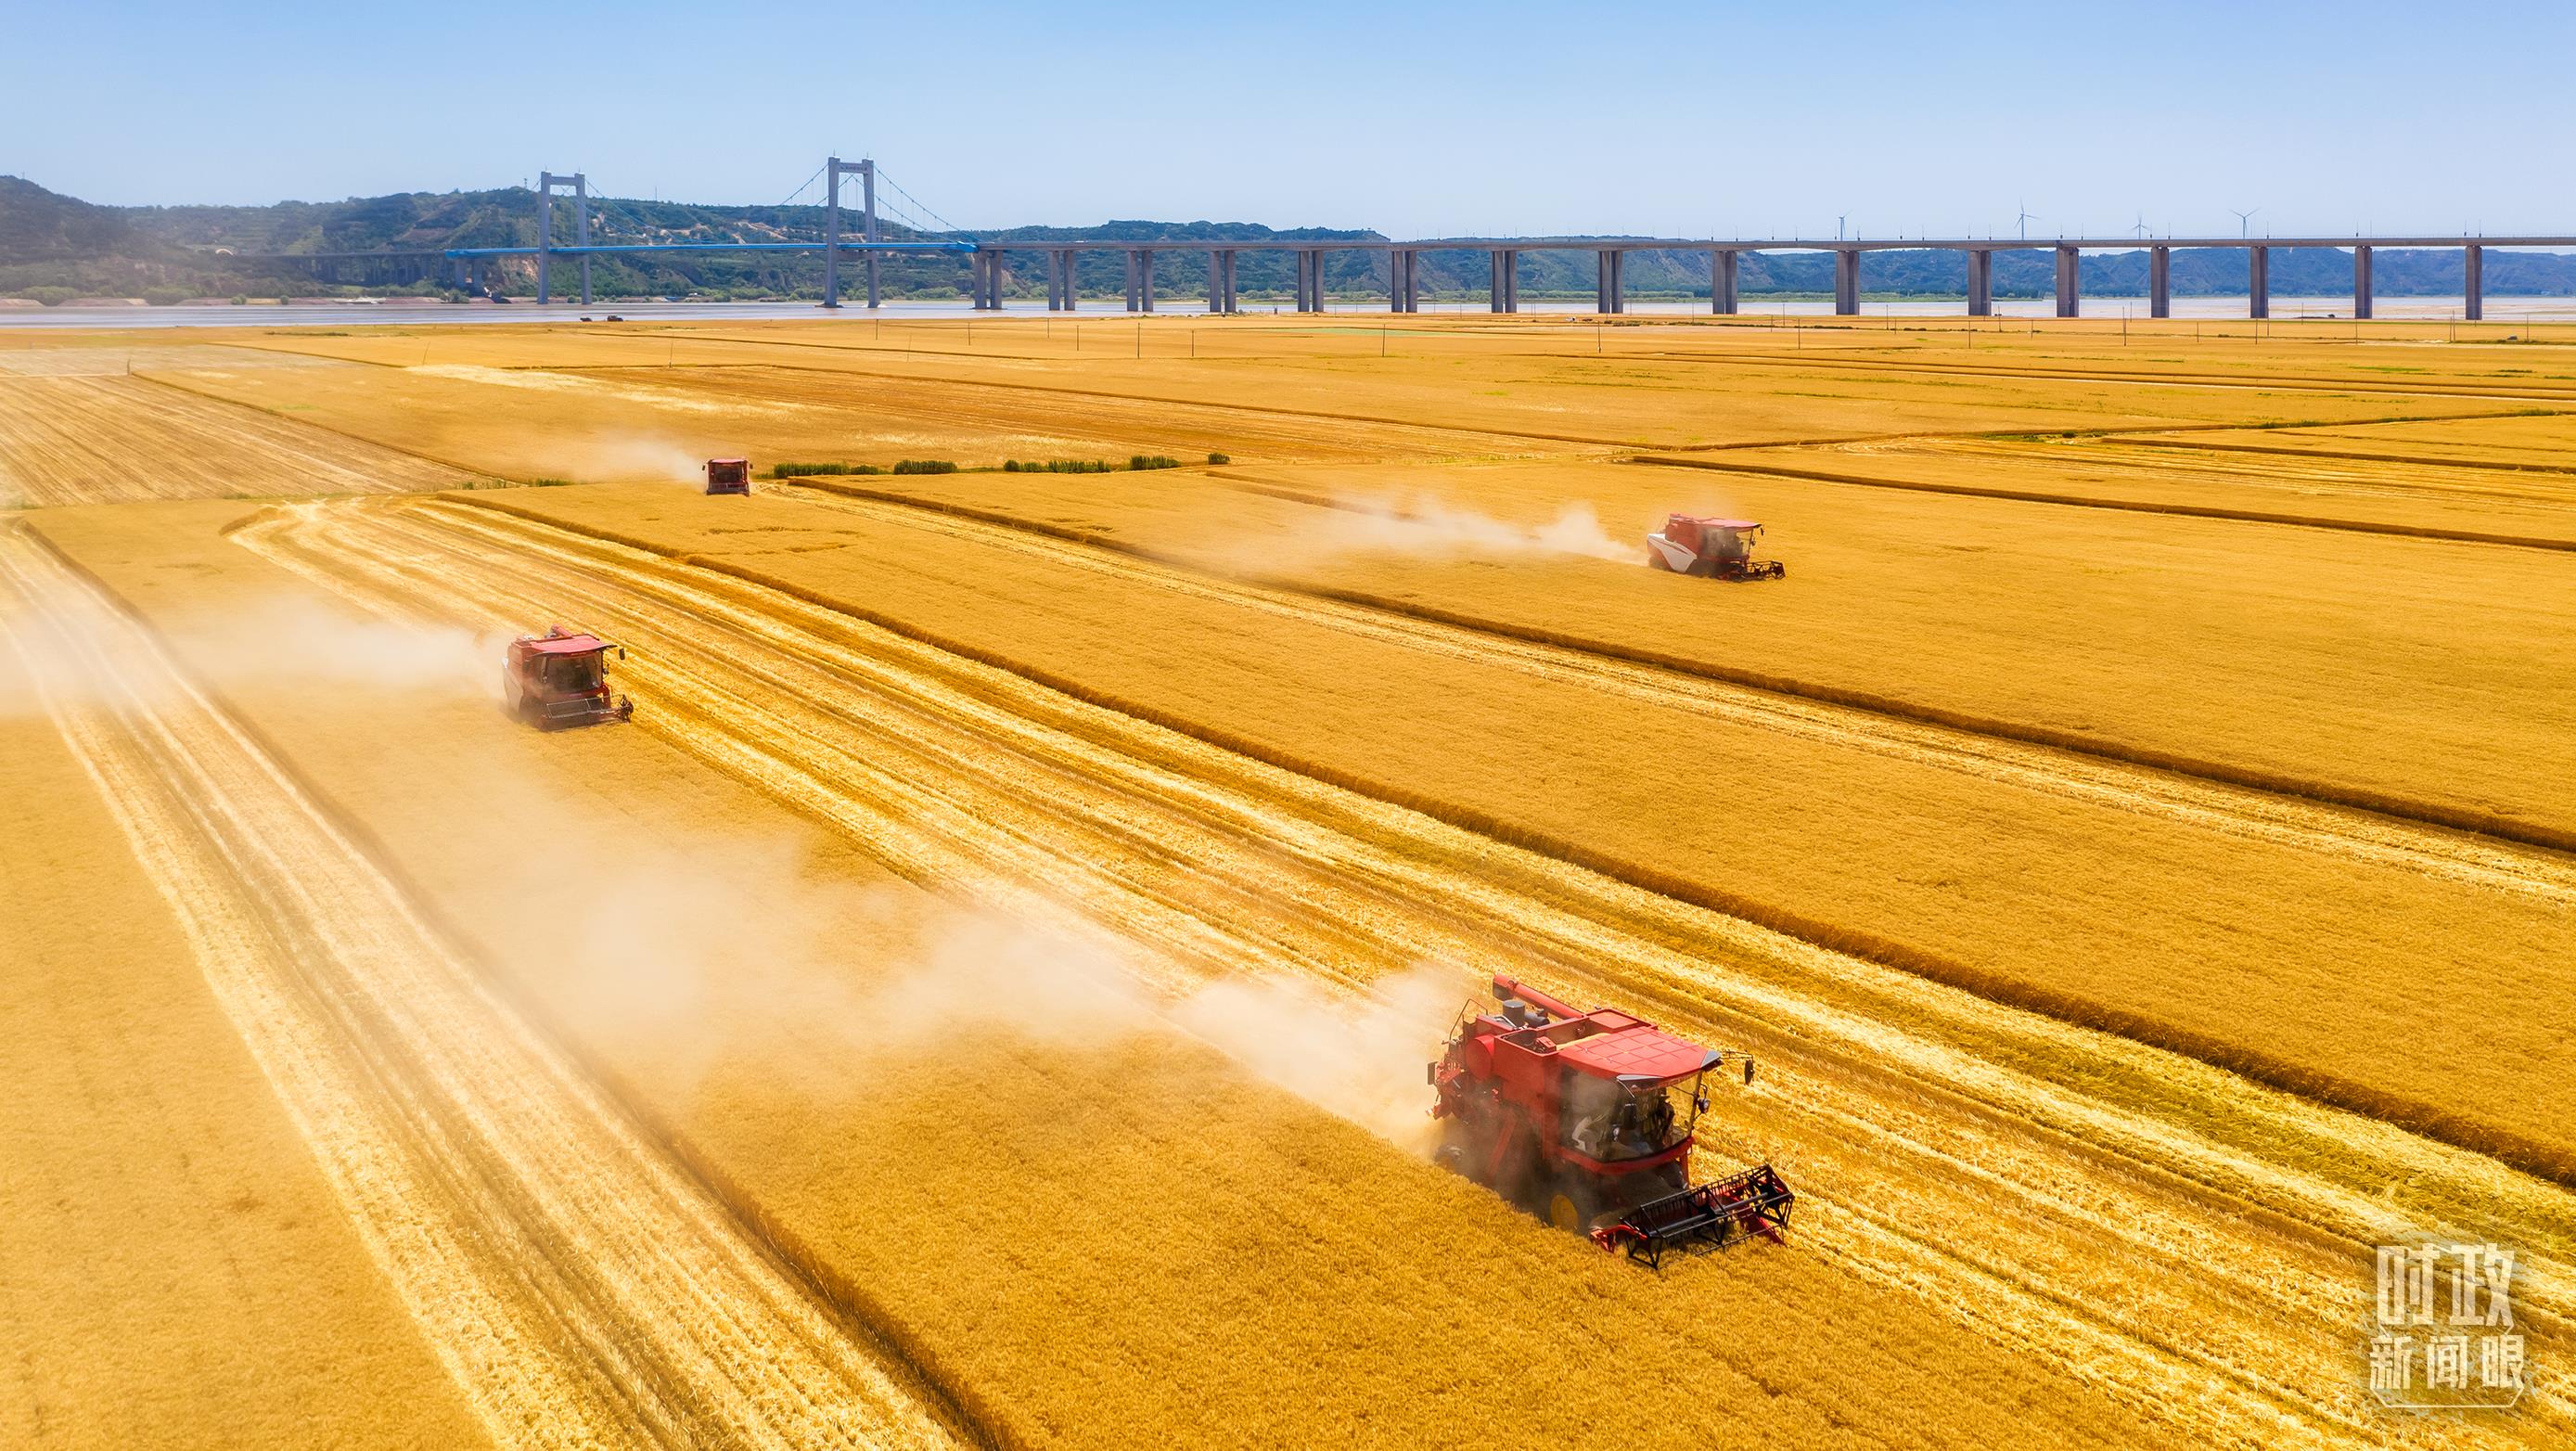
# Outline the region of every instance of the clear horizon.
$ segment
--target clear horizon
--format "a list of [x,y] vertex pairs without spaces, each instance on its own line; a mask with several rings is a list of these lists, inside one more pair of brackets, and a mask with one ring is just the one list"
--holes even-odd
[[[921,207],[966,228],[1142,219],[1375,229],[1393,236],[1619,234],[1678,236],[2009,236],[2027,209],[2031,235],[2233,234],[2249,208],[2254,236],[2576,232],[2576,210],[2531,179],[2552,174],[2576,110],[2557,72],[2576,35],[2576,10],[2502,4],[2457,27],[2397,5],[2049,7],[2012,2],[1943,13],[1873,3],[1779,13],[1648,7],[1599,21],[1597,40],[1557,10],[1432,5],[1394,15],[1344,3],[1244,14],[1149,2],[1107,27],[1056,9],[1012,4],[855,18],[797,0],[724,15],[664,4],[551,10],[545,39],[526,35],[527,13],[475,1],[418,19],[283,3],[224,13],[151,0],[30,11],[0,66],[0,169],[89,202],[255,204],[523,184],[542,168],[588,172],[597,193],[736,205],[784,200],[828,153],[875,156]],[[2426,64],[2428,53],[2460,56],[2458,75]]]

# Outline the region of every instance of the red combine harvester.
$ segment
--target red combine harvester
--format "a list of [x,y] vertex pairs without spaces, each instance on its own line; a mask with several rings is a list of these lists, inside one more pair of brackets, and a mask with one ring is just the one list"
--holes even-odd
[[706,484],[704,492],[708,495],[748,495],[750,491],[750,471],[747,458],[710,458],[704,465]]
[[1663,531],[1649,534],[1650,564],[1658,569],[1701,577],[1734,580],[1763,580],[1784,578],[1786,565],[1776,560],[1756,560],[1751,551],[1764,526],[1754,521],[1708,518],[1671,514]]
[[[1585,1013],[1499,974],[1492,981],[1501,1012],[1464,1018],[1429,1076],[1439,1096],[1431,1115],[1449,1125],[1440,1161],[1556,1225],[1658,1267],[1666,1249],[1722,1247],[1749,1233],[1781,1241],[1795,1197],[1768,1163],[1695,1187],[1686,1182],[1696,1117],[1707,1105],[1704,1076],[1721,1066],[1725,1055],[1673,1037],[1630,1015],[1606,1008]],[[1748,1085],[1755,1072],[1749,1055],[1742,1070]]]
[[605,654],[615,648],[622,659],[625,651],[586,633],[575,633],[552,626],[544,637],[521,635],[509,645],[505,661],[504,690],[508,709],[520,720],[543,731],[630,719],[634,707],[627,697],[610,693],[605,682]]

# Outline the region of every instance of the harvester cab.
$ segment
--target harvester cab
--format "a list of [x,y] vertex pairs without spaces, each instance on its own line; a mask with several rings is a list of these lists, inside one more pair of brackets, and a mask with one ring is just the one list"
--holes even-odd
[[1663,531],[1647,535],[1650,551],[1649,562],[1654,568],[1701,577],[1737,580],[1779,579],[1785,576],[1785,565],[1777,560],[1757,560],[1752,552],[1764,526],[1756,521],[1698,517],[1675,513],[1669,516]]
[[706,484],[704,492],[708,495],[748,495],[750,491],[750,471],[747,458],[710,458],[704,465]]
[[590,634],[570,632],[556,625],[543,636],[520,636],[508,646],[503,682],[506,706],[520,721],[543,731],[630,719],[633,708],[630,698],[610,693],[606,681],[606,656],[612,649],[623,659],[625,651]]
[[[1707,1089],[1726,1058],[1611,1008],[1585,1013],[1499,974],[1492,982],[1499,1012],[1466,1015],[1428,1077],[1438,1096],[1431,1115],[1446,1126],[1440,1161],[1551,1222],[1656,1267],[1666,1250],[1721,1247],[1752,1233],[1781,1240],[1795,1197],[1767,1162],[1697,1187],[1686,1179],[1699,1116],[1708,1106]],[[1743,1079],[1752,1083],[1753,1062],[1742,1058]]]

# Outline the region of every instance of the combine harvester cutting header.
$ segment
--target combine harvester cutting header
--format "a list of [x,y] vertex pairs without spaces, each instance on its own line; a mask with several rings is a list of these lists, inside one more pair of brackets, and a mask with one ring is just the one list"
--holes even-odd
[[[1748,1233],[1781,1241],[1795,1198],[1768,1162],[1695,1188],[1686,1181],[1697,1114],[1707,1107],[1704,1078],[1725,1056],[1672,1036],[1630,1015],[1603,1007],[1586,1014],[1500,974],[1492,981],[1501,1012],[1464,1019],[1429,1077],[1439,1096],[1431,1115],[1450,1126],[1439,1161],[1557,1225],[1657,1267],[1667,1248],[1723,1247]],[[1744,1056],[1743,1081],[1752,1083],[1753,1062]]]

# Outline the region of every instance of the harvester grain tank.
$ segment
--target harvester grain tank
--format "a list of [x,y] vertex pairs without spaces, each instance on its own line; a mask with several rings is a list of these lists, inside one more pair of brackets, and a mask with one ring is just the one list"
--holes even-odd
[[[1723,1067],[1725,1055],[1677,1038],[1632,1015],[1602,1007],[1585,1014],[1546,994],[1499,974],[1492,981],[1499,1012],[1465,1016],[1428,1077],[1438,1096],[1431,1115],[1446,1126],[1440,1161],[1556,1225],[1658,1267],[1667,1250],[1721,1247],[1756,1233],[1779,1242],[1788,1224],[1795,1197],[1768,1162],[1695,1187],[1686,1179],[1698,1114],[1707,1108],[1710,1077]],[[1744,1082],[1751,1084],[1755,1069],[1749,1056],[1741,1058]]]
[[1701,577],[1734,580],[1778,579],[1785,576],[1785,565],[1779,561],[1755,559],[1752,551],[1764,527],[1756,521],[1675,514],[1670,515],[1663,530],[1647,535],[1650,551],[1649,562],[1654,568]]
[[706,477],[705,493],[709,495],[748,495],[750,491],[750,468],[746,458],[710,458],[703,467]]
[[606,681],[606,656],[613,648],[622,659],[625,651],[592,635],[554,626],[543,636],[521,635],[509,645],[505,659],[504,692],[507,709],[522,722],[544,731],[630,719],[633,708],[630,698],[610,693]]

